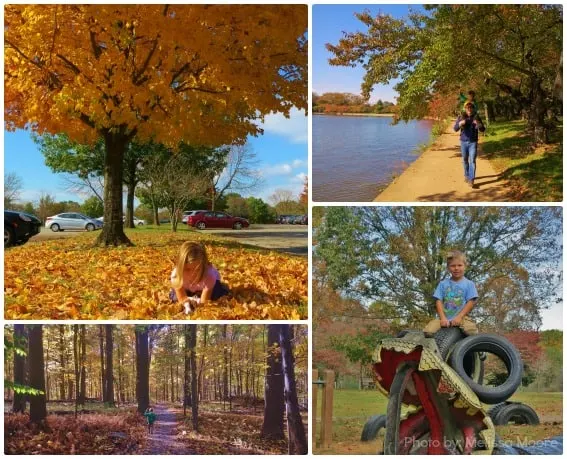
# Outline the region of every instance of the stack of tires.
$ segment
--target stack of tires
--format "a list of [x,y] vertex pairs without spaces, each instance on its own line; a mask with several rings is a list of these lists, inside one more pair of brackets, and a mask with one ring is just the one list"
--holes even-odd
[[[519,387],[522,381],[523,363],[518,350],[504,337],[493,334],[480,334],[466,337],[460,328],[456,327],[443,328],[436,333],[435,339],[441,355],[474,392],[482,403],[494,405],[488,412],[495,425],[503,425],[513,422],[517,424],[539,424],[539,418],[532,408],[521,403],[507,401]],[[498,386],[483,386],[485,352],[498,357],[506,367],[508,376],[504,383]]]

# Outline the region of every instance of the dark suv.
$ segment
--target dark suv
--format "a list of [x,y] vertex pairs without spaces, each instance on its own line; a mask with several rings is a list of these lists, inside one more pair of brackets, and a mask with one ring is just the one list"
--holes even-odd
[[11,211],[5,210],[4,213],[5,220],[4,225],[4,246],[5,248],[15,244],[22,244],[28,241],[33,236],[39,233],[41,229],[41,222],[37,217],[23,212]]

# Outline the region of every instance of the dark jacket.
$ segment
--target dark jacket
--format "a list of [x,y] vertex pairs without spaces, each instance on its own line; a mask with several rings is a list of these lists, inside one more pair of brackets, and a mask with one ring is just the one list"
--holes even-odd
[[[475,114],[469,117],[465,115],[459,115],[454,125],[454,132],[461,130],[460,137],[460,141],[478,142],[478,132],[484,132],[485,128],[479,115]],[[461,120],[465,120],[466,122],[465,126],[461,127],[460,128],[459,124]],[[477,123],[476,127],[474,126],[473,121]]]

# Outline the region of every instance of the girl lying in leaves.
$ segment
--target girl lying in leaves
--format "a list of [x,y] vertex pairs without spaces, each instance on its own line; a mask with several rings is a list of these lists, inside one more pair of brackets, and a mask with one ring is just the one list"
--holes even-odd
[[198,305],[203,305],[210,300],[216,300],[228,294],[229,290],[225,284],[221,283],[220,274],[208,260],[205,248],[201,244],[187,241],[181,246],[177,263],[171,274],[171,283],[172,287],[169,296],[172,302],[179,302],[183,307],[186,314],[192,313]]

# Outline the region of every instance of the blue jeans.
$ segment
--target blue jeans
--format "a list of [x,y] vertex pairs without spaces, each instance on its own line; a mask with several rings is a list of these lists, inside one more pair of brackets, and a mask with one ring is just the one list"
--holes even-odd
[[472,181],[475,179],[476,167],[477,142],[461,141],[461,149],[464,171],[464,175],[466,180]]
[[[217,280],[213,289],[211,296],[211,300],[214,301],[228,294],[229,290],[227,286],[221,282],[222,281]],[[174,288],[170,289],[169,297],[172,302],[177,302],[177,297]],[[189,296],[197,295],[200,297],[201,292],[192,292],[186,289],[186,294]]]

